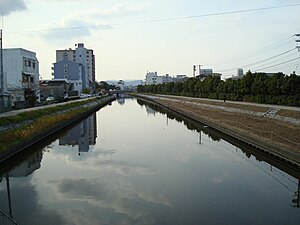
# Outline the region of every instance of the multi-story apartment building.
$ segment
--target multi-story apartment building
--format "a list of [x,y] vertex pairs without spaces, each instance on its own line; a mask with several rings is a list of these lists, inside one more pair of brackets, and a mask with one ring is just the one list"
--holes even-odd
[[[82,88],[88,88],[92,90],[94,89],[95,79],[95,57],[92,49],[87,49],[85,48],[83,43],[80,43],[75,46],[77,46],[75,50],[70,49],[62,50],[57,50],[56,53],[56,63],[60,62],[61,61],[71,61],[75,62],[80,65],[81,65],[81,70]],[[58,69],[54,71],[54,79],[59,79],[58,77],[64,76],[65,72],[64,74],[65,69]]]
[[3,62],[4,78],[6,85],[5,91],[11,94],[12,105],[14,106],[16,102],[23,102],[26,100],[26,96],[33,93],[35,97],[39,98],[39,62],[36,56],[36,53],[20,48],[14,48],[10,49],[3,49]]
[[77,63],[73,61],[65,60],[54,63],[54,68],[53,66],[55,80],[64,80],[71,84],[72,85],[72,89],[73,91],[77,91],[80,93],[83,88],[83,79],[84,75],[83,73],[85,72],[82,64]]
[[174,82],[173,78],[168,74],[167,74],[164,76],[159,76],[158,77],[157,72],[147,72],[145,82],[146,85],[158,84]]
[[157,79],[158,77],[157,72],[147,72],[145,82],[146,85],[157,84]]

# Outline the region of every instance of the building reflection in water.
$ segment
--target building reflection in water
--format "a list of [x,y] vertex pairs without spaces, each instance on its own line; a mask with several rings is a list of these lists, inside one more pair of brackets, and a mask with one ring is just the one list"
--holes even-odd
[[145,105],[145,108],[148,115],[154,115],[155,116],[156,111],[154,109],[147,105]]
[[78,146],[78,155],[79,155],[84,152],[88,152],[89,150],[90,145],[95,145],[96,143],[97,133],[96,122],[96,113],[95,113],[89,117],[81,122],[77,125],[69,130],[65,135],[60,138],[59,139],[59,145],[64,146]]
[[41,167],[42,157],[43,159],[43,154],[42,150],[39,150],[29,157],[24,161],[12,169],[7,173],[3,175],[1,175],[0,179],[0,183],[2,183],[6,182],[7,201],[8,205],[6,210],[4,209],[0,209],[0,219],[2,223],[0,224],[18,224],[13,218],[13,207],[11,199],[10,182],[10,178],[21,178],[26,177],[32,174],[33,172]]
[[121,105],[124,105],[126,101],[126,99],[132,99],[134,98],[127,93],[123,93],[125,94],[117,94],[116,96],[117,100],[116,98],[117,102]]

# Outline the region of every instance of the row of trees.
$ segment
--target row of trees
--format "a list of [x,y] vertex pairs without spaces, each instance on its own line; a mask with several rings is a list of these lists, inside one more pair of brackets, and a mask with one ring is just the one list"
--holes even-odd
[[288,76],[281,73],[275,74],[272,76],[268,76],[264,73],[251,73],[250,71],[240,79],[236,80],[232,79],[228,79],[224,82],[219,76],[211,76],[202,81],[197,78],[190,78],[182,82],[170,83],[165,83],[157,85],[152,85],[138,86],[137,90],[138,92],[162,94],[187,96],[190,97],[194,97],[218,99],[224,99],[236,101],[244,101],[262,103],[296,106],[300,106],[300,77],[295,74]]
[[177,95],[192,97],[196,97],[218,99],[224,99],[236,101],[245,101],[261,103],[275,104],[295,106],[300,106],[300,77],[295,74],[288,76],[281,73],[275,74],[272,76],[268,76],[264,73],[251,73],[250,71],[240,79],[236,80],[232,79],[228,79],[224,82],[219,76],[211,76],[202,81],[197,78],[190,78],[182,82],[170,83],[166,83],[155,85],[138,86],[137,92]]

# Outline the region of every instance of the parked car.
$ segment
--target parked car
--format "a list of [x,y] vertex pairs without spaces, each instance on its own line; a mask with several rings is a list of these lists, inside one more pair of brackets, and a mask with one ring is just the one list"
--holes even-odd
[[82,93],[80,94],[80,98],[84,99],[82,98],[87,98],[88,96],[86,94]]
[[49,96],[48,98],[47,96],[46,102],[49,103],[54,103],[55,99],[53,96]]
[[63,98],[65,99],[65,100],[69,98],[68,94],[66,94],[68,93],[64,94]]

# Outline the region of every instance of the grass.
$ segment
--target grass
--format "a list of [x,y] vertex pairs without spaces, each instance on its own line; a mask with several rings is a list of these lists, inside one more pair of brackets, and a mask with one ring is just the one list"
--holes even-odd
[[56,113],[56,112],[70,109],[84,105],[90,102],[92,102],[96,100],[94,99],[89,99],[89,100],[78,102],[73,102],[68,104],[56,106],[54,107],[42,109],[32,110],[34,111],[20,113],[16,115],[13,116],[3,117],[0,118],[0,126],[4,126],[22,122],[25,120],[34,120],[40,117],[51,114]]
[[[22,123],[25,120],[31,120],[32,122],[26,125],[21,125],[20,127],[9,129],[0,133],[0,152],[8,150],[13,147],[23,142],[33,140],[31,139],[42,132],[44,132],[65,121],[67,121],[84,112],[90,109],[93,106],[84,106],[89,103],[94,102],[101,99],[99,96],[95,99],[90,99],[85,101],[77,102],[73,102],[69,104],[56,106],[54,107],[44,109],[40,109],[28,112],[21,113],[17,115],[13,116],[6,117],[0,118],[0,126],[3,126]],[[59,114],[58,112],[64,112]],[[83,105],[84,107],[79,107]]]
[[55,115],[45,116],[37,119],[35,122],[30,125],[28,125],[13,129],[0,133],[0,151],[4,151],[22,142],[27,141],[34,137],[36,135],[47,130],[48,129],[53,127],[64,121],[66,121],[83,112],[87,110],[86,108],[80,108],[82,109],[78,109],[70,111],[60,115]]

